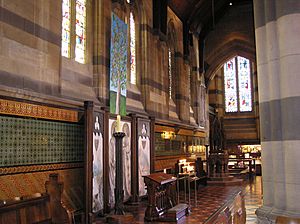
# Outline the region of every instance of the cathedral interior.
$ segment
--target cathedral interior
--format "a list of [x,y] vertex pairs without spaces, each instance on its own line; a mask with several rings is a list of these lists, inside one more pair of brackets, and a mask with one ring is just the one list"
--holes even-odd
[[9,0],[1,0],[0,6],[0,224],[47,223],[204,223],[208,224],[219,223],[251,224],[258,223],[300,223],[300,164],[297,158],[300,157],[300,0]]

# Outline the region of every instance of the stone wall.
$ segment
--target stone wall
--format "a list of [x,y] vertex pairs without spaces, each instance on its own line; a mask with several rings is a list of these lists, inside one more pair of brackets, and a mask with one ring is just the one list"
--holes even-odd
[[[0,98],[7,99],[18,102],[23,101],[35,104],[66,108],[83,112],[84,101],[93,101],[96,107],[109,108],[110,43],[111,39],[111,12],[115,13],[128,24],[130,10],[134,11],[136,18],[137,85],[127,83],[127,112],[146,117],[152,116],[168,125],[182,125],[186,128],[204,132],[204,129],[198,130],[200,109],[199,102],[200,91],[197,89],[200,84],[198,58],[198,47],[196,37],[192,46],[194,50],[193,59],[184,60],[183,53],[183,23],[171,9],[167,9],[167,21],[172,21],[176,35],[175,69],[174,73],[176,77],[175,97],[172,103],[169,99],[168,59],[168,39],[156,32],[153,28],[153,8],[152,1],[137,1],[131,6],[125,1],[95,0],[87,0],[86,41],[87,39],[86,60],[83,64],[75,61],[75,34],[72,32],[75,26],[75,1],[71,0],[72,4],[71,37],[70,57],[61,57],[62,1],[45,0],[41,1],[22,0],[0,1]],[[6,189],[18,179],[19,186],[25,191],[10,189],[14,192],[0,192],[1,198],[12,197],[43,190],[41,186],[49,172],[59,172],[67,182],[65,186],[66,192],[72,191],[72,181],[78,179],[82,180],[83,165],[75,163],[76,171],[73,172],[74,167],[64,167],[64,162],[59,161],[52,167],[19,169],[19,164],[8,168],[18,170],[18,174],[4,166],[0,178],[11,181],[0,181],[3,185],[2,189]],[[195,86],[193,94],[189,94],[190,83],[189,78],[191,70]],[[30,181],[39,182],[39,187],[28,185]],[[190,113],[191,103],[195,113]],[[33,166],[42,164],[28,164]],[[75,200],[72,195],[70,200]],[[72,179],[69,184],[68,178]]]

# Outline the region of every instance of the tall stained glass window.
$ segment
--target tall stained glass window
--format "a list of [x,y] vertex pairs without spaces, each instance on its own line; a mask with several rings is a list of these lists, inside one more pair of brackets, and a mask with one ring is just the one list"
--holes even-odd
[[61,48],[61,52],[62,56],[66,57],[70,57],[70,18],[70,0],[63,0],[62,3],[62,37]]
[[225,108],[226,112],[237,112],[238,108],[237,101],[237,92],[236,75],[236,71],[235,58],[234,58],[225,63],[224,68],[224,79],[225,99]]
[[238,77],[239,87],[238,85],[239,91],[239,107],[241,112],[252,111],[252,94],[250,82],[250,64],[249,60],[243,57],[238,56],[237,58],[238,64]]
[[76,0],[76,27],[75,32],[76,36],[75,53],[75,59],[77,62],[84,63],[85,61],[86,40],[86,0]]
[[224,78],[225,100],[225,111],[228,112],[239,112],[237,111],[243,112],[252,111],[252,92],[251,88],[250,65],[250,61],[243,57],[238,56],[230,60],[224,64]]
[[134,16],[132,12],[130,12],[130,48],[130,81],[132,84],[136,84],[136,46],[135,29],[135,25]]
[[172,87],[173,83],[172,78],[172,55],[171,50],[172,49],[168,48],[168,71],[169,75],[168,73],[169,77],[169,97],[171,100],[172,96]]

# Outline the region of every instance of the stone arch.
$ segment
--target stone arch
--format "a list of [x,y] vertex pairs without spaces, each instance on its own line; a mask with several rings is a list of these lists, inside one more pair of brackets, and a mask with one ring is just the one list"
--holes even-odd
[[216,52],[218,52],[217,55],[214,51],[208,56],[206,61],[209,65],[208,69],[206,71],[205,75],[206,79],[212,80],[217,71],[223,66],[225,62],[234,57],[238,55],[247,58],[251,61],[254,62],[256,61],[255,52],[255,48],[248,43],[248,42],[242,40],[238,40],[234,39],[236,40],[231,40],[217,48]]

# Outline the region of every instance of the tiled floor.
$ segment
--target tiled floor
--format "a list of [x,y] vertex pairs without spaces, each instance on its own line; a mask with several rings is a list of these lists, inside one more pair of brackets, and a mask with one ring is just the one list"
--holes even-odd
[[261,176],[257,176],[253,181],[254,182],[246,184],[245,189],[246,194],[245,195],[246,214],[247,214],[246,220],[246,224],[253,224],[257,223],[256,220],[255,210],[262,205],[262,183]]
[[[195,203],[193,191],[191,193],[191,215],[181,218],[177,223],[195,223],[199,224],[204,223],[219,209],[230,199],[232,199],[235,194],[241,190],[244,190],[245,195],[245,199],[246,209],[247,215],[246,224],[252,224],[256,223],[256,218],[255,211],[262,203],[262,198],[261,177],[256,177],[251,184],[247,182],[243,187],[237,186],[231,186],[226,187],[216,186],[203,187],[198,190],[197,199],[197,206]],[[126,211],[130,213],[134,216],[135,221],[130,223],[148,223],[144,221],[144,214],[146,207],[146,202],[142,202],[137,205],[126,205]],[[96,222],[97,223],[103,223],[103,219]],[[184,198],[181,196],[181,200]]]

